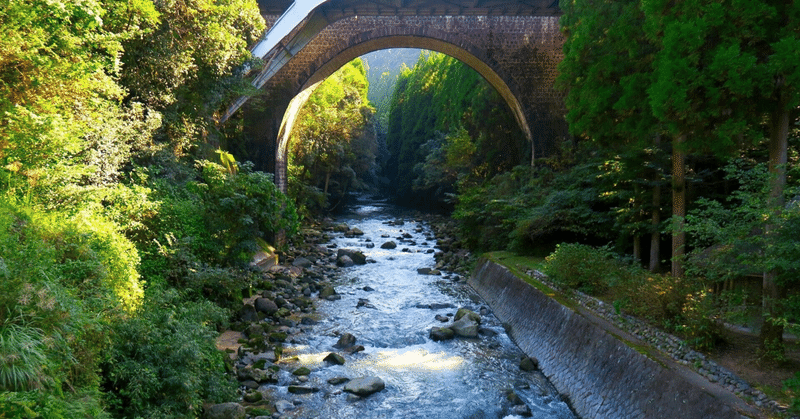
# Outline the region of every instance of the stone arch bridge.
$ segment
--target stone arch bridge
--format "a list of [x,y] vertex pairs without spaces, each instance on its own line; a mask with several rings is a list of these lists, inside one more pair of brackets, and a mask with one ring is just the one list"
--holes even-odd
[[[504,98],[520,126],[531,142],[534,157],[548,155],[558,139],[567,136],[562,95],[553,88],[557,65],[561,60],[563,39],[558,27],[558,0],[523,0],[519,1],[481,0],[303,0],[294,3],[286,0],[259,0],[259,7],[271,30],[252,51],[267,63],[254,82],[256,86],[267,91],[266,107],[246,106],[242,109],[257,165],[275,174],[275,183],[285,191],[288,141],[297,114],[318,84],[350,60],[373,51],[390,48],[423,48],[444,53],[460,60],[479,72]],[[247,102],[247,97],[242,97],[228,109],[223,122]]]

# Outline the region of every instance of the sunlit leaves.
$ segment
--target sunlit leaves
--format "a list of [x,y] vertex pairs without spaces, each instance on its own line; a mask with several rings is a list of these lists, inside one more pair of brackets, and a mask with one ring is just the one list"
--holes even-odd
[[[350,188],[357,189],[362,187],[361,182],[374,171],[377,147],[373,117],[375,110],[369,103],[367,97],[368,84],[364,67],[359,58],[342,67],[317,87],[297,117],[296,127],[293,131],[290,146],[290,176],[295,180],[289,188],[300,206],[324,207],[312,189],[303,189],[299,183],[315,188],[325,194],[332,193],[338,198]],[[324,208],[307,208],[311,210],[318,210]]]

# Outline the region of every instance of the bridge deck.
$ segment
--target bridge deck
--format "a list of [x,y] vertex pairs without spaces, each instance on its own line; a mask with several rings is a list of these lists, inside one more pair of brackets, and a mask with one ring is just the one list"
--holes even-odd
[[[324,5],[326,16],[332,20],[342,17],[355,15],[368,16],[493,16],[501,15],[516,16],[557,16],[562,14],[558,4],[558,0],[519,0],[515,1],[503,0],[354,0],[329,0]],[[265,15],[281,15],[292,2],[285,0],[259,0],[259,6]]]

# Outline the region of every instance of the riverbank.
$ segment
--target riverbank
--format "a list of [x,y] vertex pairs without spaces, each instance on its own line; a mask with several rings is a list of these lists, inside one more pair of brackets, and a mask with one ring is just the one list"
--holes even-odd
[[[760,390],[760,383],[748,382],[724,366],[739,364],[755,357],[755,353],[744,353],[740,352],[736,355],[728,355],[724,363],[717,361],[724,350],[720,349],[711,354],[703,354],[693,350],[683,341],[635,318],[617,312],[611,305],[579,292],[569,292],[568,295],[558,290],[544,275],[529,264],[521,263],[520,258],[501,253],[486,255],[489,259],[503,265],[531,287],[548,290],[544,292],[558,299],[563,306],[580,313],[584,317],[591,319],[593,323],[611,328],[611,334],[616,337],[625,336],[624,340],[639,352],[676,371],[683,371],[683,376],[705,391],[709,389],[719,398],[751,417],[765,418],[789,417],[786,413],[786,405],[779,403]],[[766,365],[748,365],[740,368],[769,369]]]

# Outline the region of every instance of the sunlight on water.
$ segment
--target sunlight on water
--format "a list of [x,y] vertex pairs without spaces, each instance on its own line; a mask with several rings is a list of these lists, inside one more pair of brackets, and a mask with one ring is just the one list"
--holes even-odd
[[404,351],[403,349],[382,351],[375,354],[371,357],[360,362],[365,363],[377,370],[384,370],[401,369],[413,372],[452,370],[459,368],[464,362],[463,357],[450,355],[443,352],[437,353],[431,353],[423,348],[419,348]]

